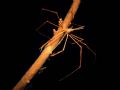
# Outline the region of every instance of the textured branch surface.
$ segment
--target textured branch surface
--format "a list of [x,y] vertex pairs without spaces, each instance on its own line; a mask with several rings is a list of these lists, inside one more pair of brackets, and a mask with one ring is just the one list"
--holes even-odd
[[[42,52],[37,59],[33,64],[23,76],[21,79],[12,90],[24,90],[24,89],[29,82],[30,84],[30,81],[35,75],[45,62],[52,52],[58,45],[64,36],[65,33],[62,33],[58,35],[57,33],[59,33],[63,31],[61,30],[68,28],[68,27],[73,19],[74,19],[74,16],[79,6],[80,2],[80,0],[73,0],[73,2],[63,22],[62,26],[57,29],[59,30],[57,30],[55,35],[51,38],[48,44],[47,44]],[[57,39],[55,38],[57,35]]]

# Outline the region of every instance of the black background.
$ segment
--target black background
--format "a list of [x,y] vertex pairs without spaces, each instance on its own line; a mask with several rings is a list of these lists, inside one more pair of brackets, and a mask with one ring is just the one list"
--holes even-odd
[[[49,39],[45,37],[40,35],[39,34],[39,33],[34,30],[45,21],[48,20],[56,24],[57,24],[58,19],[57,19],[56,15],[48,12],[41,12],[41,9],[44,8],[58,12],[60,17],[64,18],[68,11],[72,2],[72,0],[34,0],[26,2],[24,1],[6,1],[3,6],[1,20],[2,18],[1,37],[1,51],[2,55],[1,60],[1,73],[2,71],[0,78],[0,90],[11,90],[24,74],[28,69],[34,62],[35,60],[39,55],[40,54],[39,47],[43,44]],[[66,48],[64,52],[54,57],[50,57],[46,63],[43,65],[47,67],[46,71],[45,69],[40,75],[39,73],[32,79],[30,84],[26,87],[26,90],[44,90],[51,89],[55,90],[60,89],[62,90],[67,88],[67,89],[71,88],[74,90],[78,90],[83,88],[83,90],[86,88],[89,89],[102,88],[99,84],[100,77],[102,77],[100,74],[101,71],[99,67],[98,62],[90,51],[84,47],[83,52],[83,59],[82,68],[75,73],[71,76],[60,82],[58,80],[66,75],[78,67],[79,63],[79,48],[77,45],[73,45],[69,43],[67,43]],[[85,43],[88,44],[96,53],[96,11],[94,3],[89,0],[82,0],[79,8],[77,12],[73,21],[72,22],[79,25],[84,25],[85,29],[84,30],[75,32],[74,34],[80,37],[85,39]],[[41,28],[42,31],[46,29],[46,36],[52,37],[51,36],[53,27],[54,29],[55,27],[54,26],[46,25],[45,28]],[[59,47],[58,45],[58,50],[62,49],[63,42]],[[68,41],[72,42],[71,41],[70,38]],[[98,74],[99,71],[99,76]]]

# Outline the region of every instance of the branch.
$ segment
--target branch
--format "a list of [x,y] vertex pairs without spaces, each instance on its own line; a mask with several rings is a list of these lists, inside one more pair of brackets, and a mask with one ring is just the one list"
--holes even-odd
[[[57,30],[55,35],[51,38],[49,42],[45,47],[45,48],[34,63],[33,64],[23,76],[21,79],[12,90],[24,90],[24,89],[29,82],[30,84],[30,81],[35,75],[45,62],[52,52],[60,43],[62,39],[65,34],[66,33],[60,33],[64,30],[62,29],[68,28],[69,25],[74,18],[74,16],[79,6],[80,2],[80,0],[73,0],[73,2],[70,8],[70,9],[67,14],[63,22],[62,27],[59,27],[58,30]],[[57,36],[57,40],[56,38]]]

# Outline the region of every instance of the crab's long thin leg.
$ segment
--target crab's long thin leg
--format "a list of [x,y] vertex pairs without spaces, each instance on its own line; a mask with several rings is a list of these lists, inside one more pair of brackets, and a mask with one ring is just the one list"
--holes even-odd
[[39,31],[40,28],[44,26],[44,25],[48,23],[49,24],[54,25],[52,26],[58,27],[58,25],[56,25],[53,23],[47,20],[47,21],[44,22],[37,28],[34,30],[36,31],[41,35],[49,39],[50,37],[47,36],[43,34]]
[[81,68],[82,60],[82,47],[70,34],[69,36],[80,48],[80,63],[78,67],[78,68],[75,69],[75,70],[68,74],[64,77],[59,80],[60,81],[61,81],[70,76],[74,73]]
[[57,52],[52,54],[51,56],[54,56],[64,51],[65,49],[68,37],[68,34],[67,34],[64,45],[62,50],[61,50]]
[[82,42],[80,42],[84,45],[96,56],[96,53],[86,44]]
[[49,43],[49,39],[47,42],[42,45],[39,49],[40,50],[41,50]]
[[[79,37],[72,34],[69,35],[74,36],[80,40],[83,41],[84,39]],[[70,44],[75,44],[75,42],[74,42]],[[70,43],[70,42],[69,41],[69,43]]]
[[77,36],[73,34],[69,34],[72,36],[80,40],[81,41],[85,40],[84,39]]
[[47,20],[48,21],[43,22],[43,24],[41,24],[37,29],[36,27],[36,31],[40,31],[38,30],[43,26],[48,23],[49,24],[53,25],[53,26],[57,27],[59,26],[55,24]]
[[82,42],[82,41],[75,37],[75,34],[74,37],[73,35],[74,39],[78,40],[77,41],[85,46],[86,46],[87,50],[88,48],[96,57],[96,53],[86,44]]
[[50,12],[56,14],[58,19],[60,18],[58,14],[58,12],[50,10],[43,8],[42,9],[42,10]]

